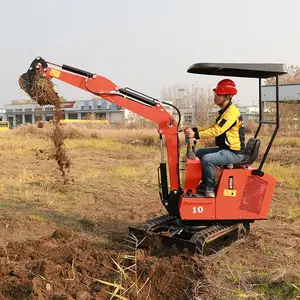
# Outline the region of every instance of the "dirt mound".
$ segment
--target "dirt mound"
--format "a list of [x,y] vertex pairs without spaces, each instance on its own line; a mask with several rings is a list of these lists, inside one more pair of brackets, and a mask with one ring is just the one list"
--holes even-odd
[[[35,241],[28,241],[24,243],[13,242],[4,247],[0,248],[0,276],[2,284],[2,294],[5,299],[82,299],[108,299],[118,284],[126,299],[169,299],[171,294],[173,299],[191,299],[191,293],[194,281],[199,280],[201,273],[199,269],[199,262],[194,258],[186,255],[157,258],[159,257],[144,256],[140,250],[129,253],[121,252],[106,248],[98,242],[75,235],[69,230],[56,230],[50,237]],[[128,257],[136,262],[136,266],[129,262]],[[120,268],[125,271],[120,273]],[[128,289],[127,294],[124,292]]]

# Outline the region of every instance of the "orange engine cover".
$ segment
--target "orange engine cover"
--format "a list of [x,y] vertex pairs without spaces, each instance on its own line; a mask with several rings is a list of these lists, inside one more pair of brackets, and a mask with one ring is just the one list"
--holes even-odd
[[266,219],[268,214],[274,191],[276,184],[276,179],[266,173],[262,177],[251,174],[252,168],[226,169],[223,170],[219,183],[216,189],[216,198],[200,198],[186,195],[186,191],[190,189],[193,193],[201,178],[202,169],[200,160],[188,160],[186,171],[186,182],[183,194],[179,204],[180,215],[183,220],[249,220]]

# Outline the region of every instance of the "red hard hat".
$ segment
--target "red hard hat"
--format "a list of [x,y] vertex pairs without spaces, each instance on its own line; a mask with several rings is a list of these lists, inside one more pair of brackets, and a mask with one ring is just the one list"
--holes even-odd
[[220,81],[215,89],[212,90],[217,94],[223,94],[236,95],[237,93],[236,85],[235,84],[232,80],[228,79],[224,79]]

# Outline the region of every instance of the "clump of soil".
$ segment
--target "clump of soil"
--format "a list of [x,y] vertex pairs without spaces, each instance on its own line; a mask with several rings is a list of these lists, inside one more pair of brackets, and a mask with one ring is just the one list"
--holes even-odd
[[[21,77],[21,88],[25,89],[26,93],[28,93],[32,100],[36,101],[39,105],[43,106],[44,105],[55,105],[55,103],[59,100],[58,98],[58,94],[55,92],[53,83],[50,78],[46,76],[42,73],[35,71],[34,75],[30,77],[23,74]],[[31,80],[32,82],[28,82],[28,80]],[[23,83],[26,82],[26,84]]]
[[[58,94],[54,91],[54,86],[50,78],[39,72],[35,70],[31,70],[21,76],[19,80],[19,84],[22,89],[30,96],[32,100],[36,101],[40,106],[47,105],[54,105],[54,115],[53,124],[54,128],[52,133],[50,137],[53,142],[54,146],[53,154],[52,152],[49,157],[55,159],[62,174],[65,183],[68,182],[68,177],[67,179],[66,173],[70,168],[70,160],[67,155],[64,142],[64,135],[62,129],[60,125],[60,121],[62,117],[62,113]],[[38,125],[40,129],[42,124],[39,120]]]

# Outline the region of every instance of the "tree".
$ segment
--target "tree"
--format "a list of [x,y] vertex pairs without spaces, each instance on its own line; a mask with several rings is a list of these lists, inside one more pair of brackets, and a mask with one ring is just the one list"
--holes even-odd
[[[291,65],[287,67],[287,74],[279,76],[279,84],[300,84],[300,67],[297,65]],[[266,78],[265,83],[267,85],[272,85],[276,84],[276,77]]]
[[[164,87],[161,92],[161,100],[169,103],[177,107],[181,114],[181,124],[188,125],[201,126],[205,126],[210,123],[211,116],[209,113],[214,104],[212,90],[208,86],[204,87],[200,87],[195,84],[184,86],[175,85]],[[140,116],[132,112],[128,112],[127,117],[127,126],[136,128],[145,127],[151,128],[157,126],[155,123]],[[177,119],[178,117],[177,111],[171,106],[163,104],[166,110]]]
[[[169,102],[178,108],[182,116],[182,124],[192,124],[196,126],[208,125],[210,117],[209,112],[215,103],[212,100],[213,97],[211,89],[207,86],[205,87],[201,87],[196,84],[184,86],[175,85],[163,88],[162,93],[162,98],[167,102]],[[173,114],[178,114],[173,109]]]
[[60,96],[59,99],[60,102],[67,102],[68,100],[62,96]]

